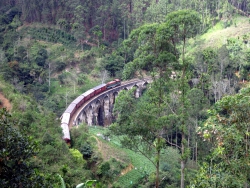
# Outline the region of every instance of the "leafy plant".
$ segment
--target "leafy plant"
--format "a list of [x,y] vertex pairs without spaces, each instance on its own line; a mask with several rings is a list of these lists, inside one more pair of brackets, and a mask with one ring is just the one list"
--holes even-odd
[[46,185],[45,181],[33,167],[29,165],[29,159],[35,156],[38,149],[38,143],[33,141],[32,136],[26,136],[24,132],[20,132],[15,128],[16,124],[13,120],[10,114],[4,108],[0,110],[0,149],[1,147],[0,156],[1,159],[0,164],[0,186],[4,188],[5,187],[18,187],[22,186],[33,187],[38,187],[42,185]]
[[79,184],[75,187],[78,188],[88,188],[93,186],[93,184],[97,181],[95,180],[88,180],[84,183]]

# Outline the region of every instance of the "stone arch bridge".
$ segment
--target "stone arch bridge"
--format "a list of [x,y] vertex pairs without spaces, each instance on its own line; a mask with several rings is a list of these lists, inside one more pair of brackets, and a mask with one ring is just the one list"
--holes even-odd
[[119,92],[123,90],[129,90],[135,88],[135,97],[138,98],[140,97],[144,89],[146,89],[147,84],[152,82],[152,80],[150,79],[138,80],[140,79],[133,79],[135,80],[125,81],[127,82],[122,82],[120,86],[114,88],[106,91],[90,99],[90,100],[83,104],[73,116],[71,120],[70,127],[75,126],[73,125],[78,125],[83,122],[90,126],[95,125],[106,126],[111,124],[114,118],[112,114],[115,101],[116,98]]

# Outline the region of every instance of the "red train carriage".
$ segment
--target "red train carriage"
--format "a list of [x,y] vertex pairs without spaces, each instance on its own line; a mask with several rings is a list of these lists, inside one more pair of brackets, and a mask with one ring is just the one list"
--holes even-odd
[[121,85],[121,81],[118,79],[116,79],[112,81],[107,83],[106,86],[107,89],[110,89]]
[[95,90],[91,89],[82,94],[83,97],[84,95],[84,102],[88,101],[88,100],[94,96],[94,91]]
[[106,89],[106,84],[103,84],[99,85],[93,88],[94,92],[94,96],[98,95],[100,93],[104,92]]
[[76,104],[76,109],[78,109],[84,102],[84,96],[82,95],[78,96],[72,103],[72,104]]

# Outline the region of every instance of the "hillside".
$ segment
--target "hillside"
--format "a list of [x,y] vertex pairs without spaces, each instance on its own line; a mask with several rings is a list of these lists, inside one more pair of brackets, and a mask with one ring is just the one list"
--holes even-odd
[[243,39],[243,37],[247,37],[246,39],[250,40],[249,39],[249,26],[250,28],[249,18],[245,17],[238,16],[233,19],[233,24],[230,26],[225,28],[223,25],[224,22],[222,21],[218,22],[215,26],[211,28],[204,34],[200,37],[200,40],[202,40],[204,44],[204,48],[209,47],[220,47],[225,44],[227,43],[227,39],[232,38],[238,38]]
[[[192,187],[214,187],[218,185],[222,187],[240,187],[249,183],[249,169],[247,165],[249,161],[248,89],[240,91],[250,80],[249,17],[243,15],[249,15],[249,1],[191,1],[183,0],[167,1],[163,0],[105,1],[74,0],[70,1],[55,0],[34,1],[24,0],[0,1],[0,108],[5,107],[10,111],[10,126],[16,128],[18,133],[28,140],[35,151],[29,158],[17,161],[18,165],[23,160],[34,176],[26,179],[20,172],[15,174],[19,179],[23,178],[34,187],[39,183],[53,187],[61,187],[62,178],[68,188],[74,187],[78,184],[92,179],[97,180],[96,187],[108,188],[147,187],[180,187],[184,185]],[[67,145],[62,139],[62,131],[59,118],[71,101],[87,90],[115,78],[128,79],[138,76],[141,72],[155,76],[154,81],[138,100],[123,93],[114,108],[117,118],[113,125],[116,130],[95,126],[89,127],[84,124],[71,130],[71,143]],[[15,187],[4,175],[2,159],[5,159],[8,173],[13,173],[9,167],[15,162],[9,162],[9,156],[0,150],[0,187]],[[182,30],[182,20],[192,25],[184,41]],[[3,148],[8,146],[8,153],[14,152],[8,143]],[[169,79],[174,71],[176,79]],[[9,138],[7,134],[2,134],[1,138]],[[107,135],[111,140],[105,140]],[[131,151],[137,147],[137,152]],[[236,180],[234,184],[229,180]],[[176,27],[172,27],[172,22]]]

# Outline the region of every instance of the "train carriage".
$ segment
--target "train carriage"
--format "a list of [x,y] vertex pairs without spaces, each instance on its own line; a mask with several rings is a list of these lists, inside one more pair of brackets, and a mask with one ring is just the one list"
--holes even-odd
[[70,113],[71,116],[75,113],[76,109],[76,104],[71,103],[65,111],[65,113]]
[[82,94],[83,97],[84,95],[84,102],[88,101],[88,100],[94,96],[94,91],[95,90],[91,89]]
[[121,85],[121,81],[118,79],[116,79],[112,81],[107,83],[106,86],[107,89],[110,89]]
[[72,103],[72,104],[76,104],[76,109],[78,109],[84,102],[84,96],[82,95],[78,96]]
[[63,124],[62,122],[61,127],[63,131],[63,138],[68,144],[70,141],[70,134],[68,124],[64,123]]
[[63,113],[63,115],[61,117],[61,123],[65,123],[68,124],[70,119],[70,113]]
[[94,92],[94,94],[95,96],[102,92],[106,90],[106,84],[101,84],[93,88]]

